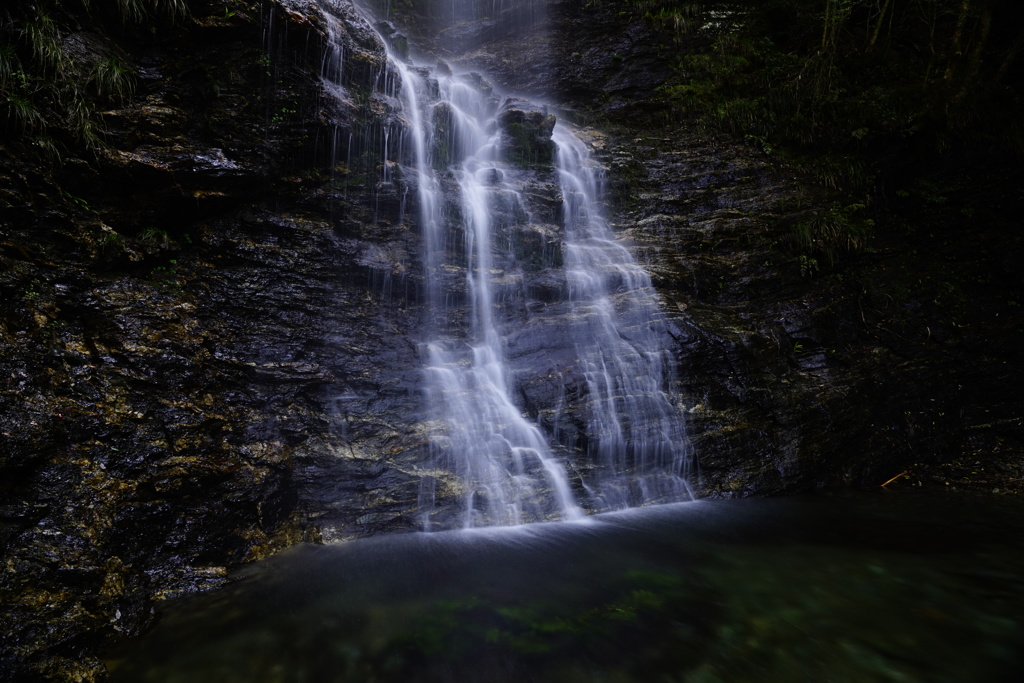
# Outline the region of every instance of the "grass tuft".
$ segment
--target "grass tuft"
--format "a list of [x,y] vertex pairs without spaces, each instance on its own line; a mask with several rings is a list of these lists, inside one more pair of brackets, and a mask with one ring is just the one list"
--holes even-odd
[[116,57],[99,60],[92,69],[92,79],[98,96],[120,102],[129,99],[134,93],[134,73]]

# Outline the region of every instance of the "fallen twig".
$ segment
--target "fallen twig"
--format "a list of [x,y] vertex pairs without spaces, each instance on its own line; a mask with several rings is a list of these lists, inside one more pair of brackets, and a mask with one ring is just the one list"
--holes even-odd
[[888,480],[884,483],[879,486],[884,487],[891,483],[897,479],[910,473],[908,471],[903,471]]

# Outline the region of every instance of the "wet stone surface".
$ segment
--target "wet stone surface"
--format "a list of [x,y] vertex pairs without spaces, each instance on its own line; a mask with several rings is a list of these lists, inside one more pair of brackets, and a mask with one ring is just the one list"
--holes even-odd
[[0,439],[0,592],[4,625],[0,633],[0,677],[11,680],[99,680],[105,676],[99,654],[106,643],[148,627],[161,598],[223,585],[229,569],[322,533],[307,520],[337,514],[340,535],[364,535],[407,525],[409,477],[382,465],[383,455],[417,440],[394,414],[415,415],[417,358],[411,332],[418,324],[414,236],[360,166],[363,150],[374,146],[372,124],[389,113],[358,91],[384,61],[383,46],[343,2],[336,10],[349,18],[349,65],[340,78],[350,100],[323,98],[320,55],[328,21],[308,3],[246,4],[228,17],[197,15],[144,42],[95,30],[131,55],[142,78],[132,103],[107,115],[111,145],[91,162],[73,158],[52,169],[4,147],[0,165],[4,192],[0,206]]

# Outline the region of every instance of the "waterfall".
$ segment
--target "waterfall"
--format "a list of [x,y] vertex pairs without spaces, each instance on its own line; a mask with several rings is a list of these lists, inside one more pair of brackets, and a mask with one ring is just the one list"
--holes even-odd
[[583,142],[561,125],[554,132],[563,201],[564,240],[563,253],[574,326],[573,334],[578,360],[588,388],[588,451],[593,463],[593,475],[584,481],[594,509],[607,510],[693,498],[688,479],[692,455],[680,409],[666,391],[676,376],[672,355],[663,347],[668,337],[664,316],[646,271],[636,263],[628,249],[616,240],[600,208],[600,174]]
[[[579,518],[583,512],[574,501],[564,464],[555,460],[539,427],[527,419],[512,399],[500,327],[496,316],[493,209],[495,205],[522,211],[522,197],[505,179],[512,171],[501,157],[496,99],[474,79],[446,74],[435,75],[437,96],[421,100],[435,89],[421,73],[398,63],[404,100],[410,117],[427,275],[431,328],[425,348],[427,401],[443,426],[432,440],[434,471],[453,471],[458,477],[464,526],[511,525],[532,521]],[[465,309],[449,305],[446,272],[464,271]],[[443,212],[442,175],[457,188],[458,204],[451,209],[457,225],[449,226]],[[426,474],[421,501],[425,508],[424,527],[431,528],[430,513],[439,481],[437,476]],[[464,243],[461,248],[450,248],[448,236],[462,231]]]
[[[421,347],[430,460],[418,466],[420,518],[424,529],[505,525],[581,518],[584,513],[692,499],[687,476],[691,455],[680,405],[671,391],[676,375],[665,318],[647,274],[611,230],[602,207],[602,171],[580,138],[541,107],[520,98],[502,98],[480,74],[454,71],[445,65],[416,65],[390,54],[386,69],[374,77],[374,89],[397,113],[399,129],[385,125],[379,135],[383,187],[399,182],[412,189],[423,247],[424,295],[427,322]],[[539,347],[560,359],[546,364],[549,374],[564,387],[559,405],[533,405],[528,413],[522,384],[537,368],[516,366],[507,353],[510,334],[545,334],[560,330]],[[529,269],[559,272],[548,278],[552,301],[530,299]],[[524,6],[532,23],[534,2],[497,4],[506,15],[524,16]],[[333,47],[325,79],[341,71],[342,50]],[[544,244],[526,257],[521,235],[528,233]],[[573,438],[562,438],[557,424],[573,423]],[[560,254],[549,258],[548,234]]]

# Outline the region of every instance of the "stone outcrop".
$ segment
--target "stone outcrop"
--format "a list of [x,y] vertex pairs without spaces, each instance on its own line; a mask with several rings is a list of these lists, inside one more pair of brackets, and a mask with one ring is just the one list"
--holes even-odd
[[[419,47],[456,66],[485,73],[506,92],[523,94],[548,102],[577,121],[654,120],[663,123],[662,112],[649,102],[671,73],[669,64],[676,51],[665,47],[671,40],[643,18],[643,10],[631,4],[587,2],[583,0],[557,0],[540,3],[526,0],[499,3],[477,3],[477,20],[453,23],[445,13],[414,14],[418,8],[395,12],[397,21]],[[501,8],[498,16],[491,15],[495,8]]]
[[521,98],[509,98],[503,104],[498,116],[498,123],[502,128],[504,135],[504,155],[507,160],[518,165],[530,165],[551,166],[554,158],[554,144],[551,137],[556,121],[555,115],[549,113],[546,108],[536,106]]
[[603,143],[614,195],[620,198],[617,227],[647,265],[677,331],[681,391],[688,401],[690,430],[699,461],[698,489],[705,495],[760,495],[785,494],[827,487],[878,486],[897,476],[892,486],[937,485],[946,490],[1010,493],[1021,491],[1022,422],[1016,392],[1003,379],[1021,312],[1004,298],[1018,287],[1005,277],[1021,242],[1005,229],[1003,208],[993,206],[981,239],[954,220],[930,218],[932,238],[912,248],[900,234],[878,235],[873,249],[832,270],[796,249],[796,228],[813,220],[828,197],[753,149],[686,133],[642,135],[626,130]]
[[14,139],[0,148],[0,378],[0,513],[1,677],[10,680],[97,680],[103,677],[100,648],[111,639],[137,633],[151,622],[155,600],[222,584],[230,568],[304,539],[322,538],[307,520],[338,515],[337,534],[366,534],[394,528],[415,500],[415,481],[385,465],[388,452],[417,442],[403,415],[416,413],[416,301],[415,236],[399,218],[399,188],[379,181],[378,139],[395,117],[387,97],[370,89],[386,65],[382,43],[346,1],[331,5],[344,26],[344,55],[334,92],[320,76],[332,22],[312,2],[279,2],[194,5],[192,15],[143,38],[100,23],[91,27],[100,45],[116,44],[139,74],[135,95],[126,105],[106,113],[107,144],[94,159],[73,154],[52,168],[22,153]]

